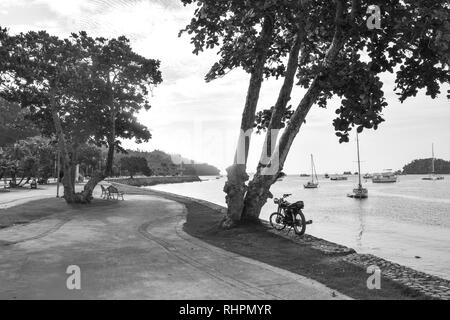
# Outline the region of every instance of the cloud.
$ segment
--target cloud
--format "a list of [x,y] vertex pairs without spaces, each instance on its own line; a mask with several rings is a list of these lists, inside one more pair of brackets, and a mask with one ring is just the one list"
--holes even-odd
[[[156,88],[151,99],[152,109],[139,115],[139,120],[153,130],[153,138],[149,144],[137,146],[127,140],[126,146],[149,150],[157,148],[202,161],[207,161],[223,168],[231,162],[233,155],[248,84],[249,75],[240,70],[233,71],[223,78],[206,84],[203,77],[217,58],[215,51],[209,51],[197,56],[193,55],[189,36],[178,37],[178,33],[190,20],[195,6],[182,7],[180,0],[0,0],[0,11],[8,11],[8,15],[2,16],[2,26],[10,27],[12,31],[45,30],[52,34],[66,37],[72,32],[84,30],[93,36],[114,37],[125,35],[130,38],[134,50],[149,58],[160,59],[164,82]],[[450,113],[444,94],[435,101],[421,94],[401,105],[392,90],[395,84],[393,75],[382,75],[386,97],[390,105],[384,112],[385,121],[377,132],[365,131],[361,136],[367,171],[389,167],[397,168],[421,154],[428,155],[430,143],[434,141],[442,158],[450,158],[448,121]],[[354,164],[355,150],[352,144],[338,144],[331,121],[336,117],[334,110],[340,99],[333,99],[326,110],[314,106],[294,143],[285,167],[286,172],[306,172],[309,167],[308,154],[315,153],[321,170],[331,172],[347,170]],[[258,110],[273,107],[282,81],[264,81],[260,96]],[[252,140],[250,160],[252,170],[255,166],[260,154],[263,138],[259,136]],[[304,94],[304,90],[296,86],[290,102],[295,109]]]
[[34,0],[32,4],[40,4],[48,6],[50,10],[62,16],[78,16],[85,13],[99,8],[100,4],[100,1],[90,0],[72,0],[68,1],[54,0]]

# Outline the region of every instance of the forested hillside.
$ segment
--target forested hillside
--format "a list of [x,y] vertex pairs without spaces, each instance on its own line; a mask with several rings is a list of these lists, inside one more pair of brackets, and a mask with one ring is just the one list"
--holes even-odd
[[[417,159],[406,165],[403,169],[403,174],[426,174],[431,173],[432,167],[432,158],[426,159]],[[446,161],[441,159],[435,159],[435,173],[440,174],[450,174],[450,161]]]

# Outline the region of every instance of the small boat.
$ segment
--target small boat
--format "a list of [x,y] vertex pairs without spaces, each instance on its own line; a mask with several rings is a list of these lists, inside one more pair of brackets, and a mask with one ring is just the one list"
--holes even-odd
[[444,178],[445,177],[436,175],[435,170],[435,163],[434,148],[434,144],[432,144],[432,154],[431,172],[429,176],[427,177],[422,178],[422,180],[433,181],[444,180]]
[[397,181],[397,176],[393,173],[391,169],[386,169],[386,171],[382,173],[375,174],[372,179],[372,182],[375,183],[396,183]]
[[347,195],[348,197],[358,199],[364,199],[368,198],[368,191],[367,189],[362,187],[363,186],[356,187],[358,188],[353,189],[353,193]]
[[304,185],[304,188],[309,189],[314,189],[318,188],[319,185],[316,171],[313,158],[313,156],[311,153],[311,177],[312,177],[311,181],[308,181],[307,184]]
[[346,171],[342,174],[345,175],[352,175],[351,171]]
[[329,174],[326,173],[324,176],[327,180],[328,179],[330,178]]
[[331,176],[330,180],[335,181],[340,181],[347,180],[349,179],[345,176],[341,176],[337,175],[332,177]]
[[310,177],[310,175],[308,174],[300,174],[300,177]]
[[348,197],[358,199],[363,199],[368,198],[368,190],[362,186],[361,175],[360,157],[359,142],[359,137],[357,133],[357,147],[358,167],[358,173],[359,182],[357,188],[353,189],[353,193],[347,195]]
[[370,174],[366,174],[362,177],[365,179],[372,179],[373,177],[374,176]]

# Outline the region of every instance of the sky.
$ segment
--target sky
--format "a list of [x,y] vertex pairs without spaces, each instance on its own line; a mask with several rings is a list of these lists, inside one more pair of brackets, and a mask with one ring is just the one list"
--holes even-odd
[[[223,170],[232,163],[236,146],[249,77],[243,70],[236,70],[222,78],[206,84],[204,77],[217,58],[216,52],[210,51],[195,56],[188,36],[178,37],[178,33],[191,19],[195,6],[184,7],[179,0],[0,0],[0,25],[9,29],[11,33],[25,32],[31,30],[46,30],[51,34],[66,38],[72,32],[84,30],[93,36],[114,37],[125,35],[131,39],[133,49],[145,57],[161,60],[161,68],[164,82],[155,89],[150,100],[152,104],[152,110],[138,114],[138,119],[151,130],[153,137],[149,143],[137,145],[131,141],[123,141],[125,147],[149,151],[156,149],[214,165]],[[399,169],[414,159],[431,157],[431,146],[434,142],[436,157],[450,160],[450,102],[444,94],[434,100],[422,94],[401,104],[394,93],[394,77],[388,74],[382,77],[388,106],[383,113],[385,121],[377,131],[365,131],[360,135],[362,172],[378,172],[387,169]],[[334,174],[346,171],[357,171],[355,135],[348,144],[339,144],[332,125],[339,100],[333,99],[326,110],[314,106],[293,145],[283,171],[289,174],[310,172],[310,154],[314,155],[317,172]],[[263,83],[258,109],[269,108],[275,103],[281,81],[269,80]],[[252,139],[249,160],[249,172],[253,172],[260,156],[264,136],[255,135]],[[305,91],[297,86],[293,93],[291,102],[295,108]]]

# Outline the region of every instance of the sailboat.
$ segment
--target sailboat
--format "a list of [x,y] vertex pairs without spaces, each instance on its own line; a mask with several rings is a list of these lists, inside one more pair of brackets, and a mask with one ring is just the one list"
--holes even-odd
[[309,189],[313,189],[318,188],[319,183],[318,182],[317,174],[315,168],[313,157],[312,153],[311,156],[311,181],[308,181],[307,184],[304,185],[304,188]]
[[360,159],[359,139],[359,135],[357,133],[357,147],[358,167],[358,176],[359,182],[357,188],[355,188],[351,194],[348,194],[348,197],[360,199],[363,199],[368,198],[368,190],[362,186],[361,172]]
[[427,177],[422,178],[422,180],[434,181],[439,180],[444,180],[444,177],[442,176],[437,176],[435,173],[435,163],[434,148],[434,144],[432,144],[432,159],[431,170],[431,174]]

